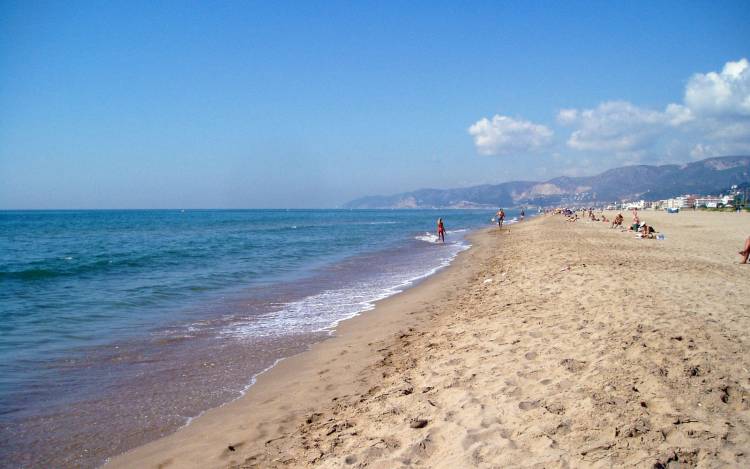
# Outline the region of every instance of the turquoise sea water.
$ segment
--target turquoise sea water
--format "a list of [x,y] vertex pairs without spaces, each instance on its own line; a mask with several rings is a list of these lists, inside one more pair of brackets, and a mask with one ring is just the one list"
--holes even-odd
[[[109,450],[117,452],[179,426],[204,409],[237,396],[257,372],[327,334],[337,322],[372,307],[372,302],[402,289],[446,264],[467,245],[463,237],[467,230],[490,225],[491,211],[297,210],[174,210],[170,211],[0,211],[0,431],[8,442],[0,457],[20,467],[44,463],[90,467],[101,462]],[[86,446],[87,433],[102,431],[87,413],[98,404],[102,412],[122,406],[152,416],[146,425],[124,415],[110,416],[109,425],[143,430],[141,438]],[[160,396],[156,374],[175,373],[174,386],[195,391],[188,399]],[[435,220],[443,216],[449,236],[445,245],[434,242]],[[63,444],[77,448],[62,460],[46,454],[43,447],[59,453]],[[209,371],[196,370],[196,363],[204,364],[207,356],[214,360]],[[164,411],[167,402],[179,402],[179,410]]]

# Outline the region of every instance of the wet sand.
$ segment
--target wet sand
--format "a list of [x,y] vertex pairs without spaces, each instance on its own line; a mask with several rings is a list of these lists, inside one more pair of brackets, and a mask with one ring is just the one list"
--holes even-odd
[[676,215],[644,212],[641,217],[667,236],[665,241],[635,239],[633,234],[607,228],[604,223],[566,221],[561,217],[542,217],[500,231],[496,227],[473,235],[473,249],[461,254],[452,266],[412,289],[378,303],[377,309],[340,324],[335,337],[284,361],[263,375],[243,398],[210,411],[176,433],[117,457],[105,467],[397,467],[411,465],[427,467],[601,467],[622,466],[747,467],[750,460],[750,266],[738,264],[741,245],[750,232],[749,214],[687,212]]

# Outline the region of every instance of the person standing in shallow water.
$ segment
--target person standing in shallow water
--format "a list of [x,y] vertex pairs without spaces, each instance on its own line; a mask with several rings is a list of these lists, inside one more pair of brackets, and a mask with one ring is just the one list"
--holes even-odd
[[444,244],[445,240],[445,231],[444,224],[442,218],[438,218],[437,223],[437,230],[438,236]]
[[523,221],[525,216],[525,210],[526,209],[522,208],[520,214],[520,220]]

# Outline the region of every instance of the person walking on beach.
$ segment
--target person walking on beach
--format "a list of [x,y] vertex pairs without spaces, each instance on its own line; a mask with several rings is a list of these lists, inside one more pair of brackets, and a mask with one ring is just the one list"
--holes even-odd
[[437,229],[438,237],[444,244],[445,242],[445,231],[444,224],[442,218],[438,218],[437,223]]
[[520,221],[523,221],[525,216],[525,210],[526,209],[522,208],[520,214]]
[[503,209],[501,207],[500,209],[496,214],[497,221],[499,229],[500,228],[502,228],[503,222],[505,217],[505,213]]
[[750,256],[750,238],[749,236],[745,242],[744,249],[738,253],[742,256],[742,260],[741,262],[742,264],[746,264],[748,263],[748,259]]

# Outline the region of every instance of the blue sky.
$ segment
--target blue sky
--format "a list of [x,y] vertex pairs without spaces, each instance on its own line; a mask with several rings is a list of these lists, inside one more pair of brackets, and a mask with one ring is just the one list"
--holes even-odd
[[721,154],[750,154],[750,66],[750,2],[428,2],[407,4],[403,2],[12,2],[0,0],[0,208],[334,207],[361,195],[399,192],[424,187],[454,187],[519,179],[546,179],[562,174],[591,174],[623,164],[684,162]]

